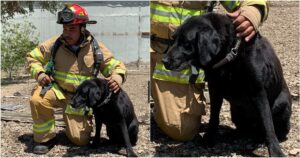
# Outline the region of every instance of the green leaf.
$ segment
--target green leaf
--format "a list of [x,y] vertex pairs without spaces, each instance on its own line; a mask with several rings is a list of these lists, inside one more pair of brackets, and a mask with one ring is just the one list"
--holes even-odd
[[35,48],[38,44],[38,37],[36,33],[32,23],[26,21],[22,23],[7,23],[3,26],[2,30],[1,45],[1,70],[5,71],[9,74],[13,73],[17,68],[26,63],[26,54]]

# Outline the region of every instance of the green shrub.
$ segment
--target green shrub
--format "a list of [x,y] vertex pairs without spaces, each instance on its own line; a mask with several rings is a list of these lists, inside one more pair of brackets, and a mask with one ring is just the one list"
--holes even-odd
[[16,23],[8,22],[2,25],[1,50],[1,70],[5,71],[7,73],[9,78],[13,78],[11,76],[16,74],[18,69],[20,66],[24,66],[26,62],[26,54],[30,51],[34,49],[38,44],[38,36],[35,32],[35,26],[31,23],[26,21],[22,23]]

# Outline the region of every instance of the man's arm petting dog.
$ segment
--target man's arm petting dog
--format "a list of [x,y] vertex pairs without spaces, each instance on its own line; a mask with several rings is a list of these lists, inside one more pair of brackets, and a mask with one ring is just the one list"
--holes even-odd
[[174,42],[163,59],[165,67],[172,70],[180,70],[192,66],[203,69],[205,73],[205,78],[208,83],[211,104],[209,125],[204,138],[204,142],[213,142],[219,125],[219,116],[223,98],[229,101],[230,105],[232,121],[240,133],[264,136],[270,156],[285,156],[280,147],[278,139],[281,140],[285,139],[290,129],[291,101],[289,90],[283,76],[281,65],[270,43],[258,33],[253,39],[248,42],[242,42],[237,51],[237,57],[233,60],[217,68],[213,68],[215,64],[224,59],[234,46],[238,39],[235,36],[235,30],[230,18],[224,15],[214,13],[210,13],[202,16],[190,18],[182,25],[177,29],[174,35]]
[[94,147],[100,146],[100,135],[102,124],[103,123],[106,125],[107,133],[109,140],[113,143],[121,144],[126,146],[127,156],[132,157],[137,156],[132,149],[132,145],[135,145],[138,139],[138,121],[136,116],[134,112],[134,108],[132,103],[125,91],[121,89],[116,93],[112,94],[109,90],[108,83],[104,79],[94,78],[96,79],[88,80],[84,81],[77,89],[72,101],[71,105],[75,108],[92,108],[95,117],[96,127],[96,131],[92,145]]

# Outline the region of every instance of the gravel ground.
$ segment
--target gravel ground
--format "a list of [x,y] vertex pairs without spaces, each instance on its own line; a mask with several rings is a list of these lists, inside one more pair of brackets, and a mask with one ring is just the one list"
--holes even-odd
[[[268,156],[266,145],[260,144],[256,144],[252,139],[236,139],[233,137],[229,137],[228,133],[234,128],[230,117],[228,105],[223,106],[221,111],[220,142],[212,148],[203,148],[197,141],[183,142],[176,142],[163,135],[153,122],[150,123],[150,114],[149,106],[147,102],[147,82],[149,79],[149,67],[145,66],[136,71],[134,67],[130,68],[128,79],[123,87],[133,101],[140,125],[139,140],[134,148],[137,154],[144,157],[159,156],[220,156],[233,157]],[[292,127],[287,140],[280,144],[284,152],[290,157],[299,157],[300,148],[299,143],[299,112],[300,108],[299,103],[299,2],[271,2],[269,15],[268,19],[260,29],[262,35],[269,39],[281,61],[283,67],[284,75],[293,97],[293,112],[291,120]],[[30,120],[30,116],[29,99],[31,90],[35,84],[34,80],[23,79],[23,80],[14,81],[14,83],[2,80],[1,95],[1,105],[10,104],[20,105],[20,108],[14,111],[1,111],[2,116],[9,114],[17,114],[21,116],[27,116],[17,121],[5,121],[1,118],[1,157],[24,157],[39,156],[32,153],[32,124],[25,120]],[[87,147],[78,147],[71,144],[64,133],[64,128],[62,124],[56,128],[58,141],[56,146],[48,153],[44,156],[52,157],[55,156],[60,157],[64,156],[69,157],[81,157],[85,156],[94,157],[114,157],[125,156],[125,149],[112,146],[99,147],[98,149],[91,149]],[[203,120],[203,130],[206,127],[209,116],[209,106],[207,106],[207,114]],[[9,96],[17,95],[16,91],[21,95],[13,98],[4,97]],[[201,130],[199,134],[203,135],[205,131]],[[104,131],[102,137],[107,138]]]

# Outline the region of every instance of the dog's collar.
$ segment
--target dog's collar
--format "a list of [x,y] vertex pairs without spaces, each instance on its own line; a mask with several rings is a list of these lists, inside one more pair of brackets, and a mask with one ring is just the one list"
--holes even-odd
[[238,50],[242,41],[242,40],[240,37],[235,44],[235,46],[231,49],[230,53],[227,54],[225,58],[224,58],[220,61],[218,63],[214,64],[212,68],[215,69],[216,69],[232,61],[236,58],[238,54]]
[[[242,41],[242,40],[243,39],[239,38],[236,43],[234,47],[231,49],[230,53],[227,54],[225,58],[224,58],[220,61],[218,63],[214,64],[212,68],[215,69],[216,69],[232,61],[236,58],[238,54],[238,50]],[[195,84],[196,81],[199,74],[199,69],[198,69],[193,65],[191,65],[191,70],[192,72],[189,78],[189,83],[191,84]]]
[[103,102],[97,105],[97,109],[98,108],[106,104],[111,100],[112,92],[110,91],[108,95],[104,100]]

